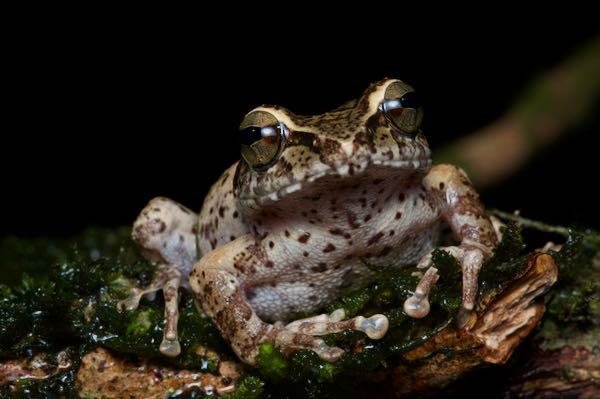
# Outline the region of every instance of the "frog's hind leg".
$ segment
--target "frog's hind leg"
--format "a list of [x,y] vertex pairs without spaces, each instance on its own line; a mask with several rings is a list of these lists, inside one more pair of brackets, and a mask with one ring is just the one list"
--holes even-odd
[[284,326],[287,330],[315,336],[319,336],[339,332],[349,329],[364,332],[370,339],[381,339],[387,331],[389,326],[389,321],[386,316],[379,314],[374,315],[368,318],[362,316],[358,316],[344,321],[345,313],[344,309],[338,309],[330,314],[324,314],[312,317],[296,320]]
[[159,351],[168,356],[177,356],[180,352],[177,332],[178,316],[178,290],[181,285],[187,286],[187,277],[197,257],[196,238],[197,215],[181,205],[166,198],[160,197],[151,200],[134,223],[132,237],[138,244],[147,258],[160,264],[156,275],[151,283],[143,289],[135,288],[131,290],[129,297],[119,303],[119,307],[131,310],[136,309],[143,295],[152,295],[157,291],[162,289],[165,301],[164,315],[166,323]]

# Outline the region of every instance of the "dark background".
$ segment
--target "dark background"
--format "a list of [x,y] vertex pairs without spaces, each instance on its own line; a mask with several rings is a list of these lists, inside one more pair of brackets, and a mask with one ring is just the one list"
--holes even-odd
[[[567,27],[558,22],[542,20],[520,24],[505,20],[454,29],[454,25],[436,27],[387,25],[387,29],[357,29],[349,27],[328,35],[313,32],[311,23],[284,27],[275,20],[246,24],[234,32],[226,25],[203,29],[201,22],[193,26],[163,25],[158,21],[128,28],[107,23],[50,24],[41,28],[26,24],[10,32],[3,54],[4,117],[3,121],[0,235],[13,234],[28,236],[73,234],[90,225],[114,226],[131,223],[149,199],[158,195],[168,196],[198,210],[206,192],[223,170],[238,158],[237,127],[246,112],[263,103],[281,104],[297,113],[321,113],[359,95],[370,83],[385,77],[397,77],[414,86],[426,99],[425,131],[433,150],[502,116],[521,90],[531,81],[572,53],[579,46],[599,32],[595,25],[583,23]],[[600,119],[597,115],[532,161],[525,169],[492,189],[481,192],[486,205],[506,210],[521,209],[524,215],[554,223],[600,227],[595,189],[598,183],[598,139]]]

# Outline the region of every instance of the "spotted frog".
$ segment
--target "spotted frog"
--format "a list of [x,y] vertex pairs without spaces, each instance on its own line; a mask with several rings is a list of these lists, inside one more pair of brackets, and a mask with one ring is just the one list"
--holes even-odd
[[310,349],[327,361],[336,361],[344,351],[326,344],[319,336],[347,329],[359,330],[374,339],[384,337],[389,321],[383,314],[347,319],[343,310],[298,320],[289,320],[292,315],[303,312],[315,312],[338,297],[345,290],[365,284],[374,274],[372,265],[401,268],[416,264],[422,271],[420,281],[403,305],[405,313],[418,319],[429,313],[428,293],[438,278],[437,270],[431,264],[431,251],[435,248],[441,223],[449,225],[457,239],[457,245],[443,248],[458,259],[462,267],[462,306],[457,318],[459,324],[468,328],[476,298],[479,270],[498,239],[495,230],[466,174],[453,165],[432,165],[428,144],[420,128],[423,112],[415,91],[401,80],[387,79],[370,85],[360,98],[322,115],[299,116],[280,106],[260,106],[247,114],[240,126],[241,159],[229,168],[211,188],[198,215],[172,200],[160,197],[152,200],[134,223],[133,237],[148,258],[158,263],[159,271],[153,282],[145,289],[134,289],[121,306],[130,309],[136,308],[142,296],[162,289],[165,297],[165,330],[160,349],[165,355],[176,356],[180,351],[177,331],[179,286],[191,289],[200,308],[214,323],[242,361],[254,365],[261,343],[268,341],[286,353],[299,349]]

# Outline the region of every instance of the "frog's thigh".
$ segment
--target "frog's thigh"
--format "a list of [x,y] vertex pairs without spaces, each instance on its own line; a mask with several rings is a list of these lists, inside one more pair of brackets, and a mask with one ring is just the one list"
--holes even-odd
[[142,211],[134,223],[132,234],[133,238],[144,250],[144,254],[151,260],[168,264],[177,268],[187,276],[196,260],[196,242],[195,231],[197,227],[198,216],[190,210],[176,202],[164,197],[158,197],[151,200]]
[[260,319],[248,301],[245,287],[254,285],[261,281],[278,279],[278,272],[274,268],[264,267],[265,249],[250,236],[243,236],[208,253],[195,265],[190,277],[190,285],[206,314],[211,318],[226,340],[230,342],[235,353],[246,363],[253,364],[262,342],[269,341],[284,351],[296,349],[311,349],[326,361],[334,361],[343,353],[342,349],[327,346],[322,339],[269,324]]

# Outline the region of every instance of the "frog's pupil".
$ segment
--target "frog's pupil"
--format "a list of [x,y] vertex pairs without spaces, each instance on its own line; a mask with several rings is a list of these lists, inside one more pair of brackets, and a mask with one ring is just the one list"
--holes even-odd
[[408,92],[401,97],[400,102],[402,107],[405,108],[410,108],[417,109],[421,107],[422,103],[419,95],[415,92]]
[[263,137],[262,132],[263,128],[252,126],[244,129],[240,131],[239,138],[241,144],[249,146],[262,139]]

